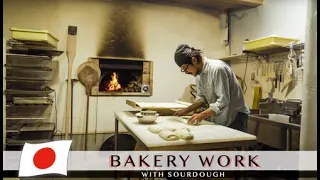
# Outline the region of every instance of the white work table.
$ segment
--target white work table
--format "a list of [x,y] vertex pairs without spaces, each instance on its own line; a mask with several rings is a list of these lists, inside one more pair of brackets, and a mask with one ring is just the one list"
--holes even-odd
[[166,141],[161,138],[158,134],[154,134],[149,131],[148,127],[155,124],[140,124],[135,114],[138,112],[122,111],[120,112],[115,112],[115,150],[117,150],[118,122],[122,124],[135,139],[138,143],[142,145],[148,150],[173,150],[171,151],[180,150],[208,150],[233,147],[246,146],[254,145],[257,141],[256,136],[246,133],[229,128],[224,126],[212,124],[195,126],[189,125],[177,120],[172,116],[159,116],[156,121],[156,124],[174,127],[188,127],[194,135],[194,139],[188,141],[184,140],[170,141]]

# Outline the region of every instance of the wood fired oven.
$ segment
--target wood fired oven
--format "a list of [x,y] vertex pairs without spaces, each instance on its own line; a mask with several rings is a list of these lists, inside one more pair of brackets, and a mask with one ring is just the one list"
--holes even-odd
[[152,96],[153,78],[153,62],[148,60],[143,59],[131,58],[107,57],[92,57],[88,60],[95,63],[100,66],[101,73],[101,77],[99,82],[92,88],[91,95],[94,96]]

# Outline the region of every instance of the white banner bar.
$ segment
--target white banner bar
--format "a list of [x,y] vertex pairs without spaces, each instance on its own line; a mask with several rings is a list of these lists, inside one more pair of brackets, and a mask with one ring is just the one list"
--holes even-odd
[[[263,170],[287,170],[312,171],[317,170],[317,151],[70,151],[68,158],[68,170],[79,171],[95,171],[106,170],[110,171],[119,170],[140,171],[153,170],[168,170],[172,171],[179,170],[199,170],[203,171],[208,170]],[[21,151],[3,151],[3,170],[19,170],[19,167]]]

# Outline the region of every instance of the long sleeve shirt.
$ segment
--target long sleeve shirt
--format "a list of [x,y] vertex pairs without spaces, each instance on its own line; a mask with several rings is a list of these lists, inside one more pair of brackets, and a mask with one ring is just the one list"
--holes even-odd
[[211,109],[217,114],[209,118],[208,120],[221,125],[228,126],[234,121],[236,116],[238,112],[249,114],[250,110],[245,103],[242,90],[236,77],[229,66],[224,62],[220,60],[210,60],[206,58],[204,60],[204,65],[201,73],[196,76],[197,93],[197,97],[196,99],[208,104],[210,109]]

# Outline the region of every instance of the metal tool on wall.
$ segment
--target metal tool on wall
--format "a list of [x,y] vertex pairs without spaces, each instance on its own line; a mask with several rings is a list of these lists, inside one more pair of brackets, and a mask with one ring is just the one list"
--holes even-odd
[[67,93],[67,97],[66,112],[65,131],[65,139],[68,139],[69,133],[69,126],[71,103],[71,93],[72,79],[71,81],[72,75],[72,67],[76,52],[76,48],[77,32],[77,27],[75,26],[69,26],[68,29],[67,44],[67,48],[66,52],[68,60],[68,74]]
[[97,64],[90,62],[85,62],[80,65],[78,69],[78,78],[83,85],[84,85],[86,89],[87,99],[87,103],[86,120],[86,124],[85,143],[85,150],[87,150],[87,143],[88,125],[89,106],[89,98],[91,94],[92,87],[97,83],[99,82],[101,76],[101,72],[100,68]]
[[281,93],[283,93],[286,88],[288,89],[285,96],[287,96],[293,88],[295,85],[297,74],[297,64],[298,58],[294,50],[294,44],[293,42],[289,44],[290,50],[288,55],[287,60],[285,63],[285,69],[287,73],[288,77],[289,80],[286,82],[282,88]]

